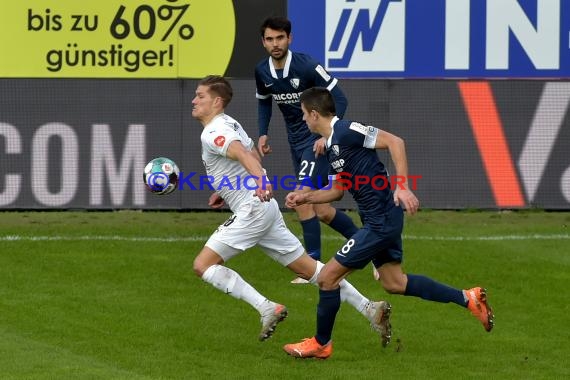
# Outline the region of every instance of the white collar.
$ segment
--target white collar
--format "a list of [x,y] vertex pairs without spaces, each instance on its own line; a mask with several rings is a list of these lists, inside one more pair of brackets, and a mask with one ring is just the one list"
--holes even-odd
[[[290,66],[292,58],[292,54],[291,50],[288,50],[286,60],[283,71],[283,78],[284,78],[288,77],[289,71]],[[273,78],[278,79],[279,79],[277,75],[276,70],[274,66],[273,61],[271,57],[269,57],[269,61],[270,71]]]
[[332,137],[334,133],[334,129],[333,127],[335,123],[339,120],[340,120],[339,117],[335,116],[334,116],[330,123],[331,130],[331,134],[330,135],[326,142],[326,146],[328,149],[331,145],[332,139]]

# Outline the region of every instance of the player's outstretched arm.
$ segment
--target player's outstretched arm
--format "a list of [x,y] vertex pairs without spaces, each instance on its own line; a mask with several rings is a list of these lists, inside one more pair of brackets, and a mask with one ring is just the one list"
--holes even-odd
[[339,184],[338,185],[335,180],[330,188],[326,189],[322,189],[314,191],[302,192],[293,192],[289,193],[286,197],[286,206],[289,208],[294,208],[300,205],[305,204],[315,204],[328,203],[339,200],[344,196],[344,192]]
[[226,157],[239,162],[254,179],[257,185],[256,194],[261,201],[269,201],[273,196],[273,192],[271,184],[265,177],[265,172],[256,154],[246,149],[240,141],[236,140],[231,142],[226,152]]
[[401,205],[412,215],[416,213],[419,207],[419,201],[415,195],[410,189],[408,182],[408,166],[404,140],[397,136],[383,130],[379,130],[376,140],[375,148],[380,149],[388,149],[395,167],[398,181],[394,190],[394,201],[397,205]]

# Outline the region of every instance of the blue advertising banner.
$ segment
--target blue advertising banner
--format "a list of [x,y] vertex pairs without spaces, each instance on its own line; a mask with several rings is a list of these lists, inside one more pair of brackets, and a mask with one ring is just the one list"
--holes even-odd
[[293,24],[292,50],[308,53],[318,60],[336,77],[387,78],[570,78],[570,1],[564,0],[311,0],[288,0],[288,15]]

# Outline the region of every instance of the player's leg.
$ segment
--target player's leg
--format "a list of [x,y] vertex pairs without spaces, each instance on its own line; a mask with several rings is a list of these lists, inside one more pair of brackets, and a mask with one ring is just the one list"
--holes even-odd
[[[259,236],[264,233],[263,218],[254,218],[249,215],[242,215],[238,214],[234,215],[218,228],[216,232],[210,237],[205,246],[195,259],[193,264],[194,272],[206,282],[223,292],[248,303],[260,313],[262,326],[259,339],[264,340],[270,337],[275,330],[275,326],[287,316],[287,311],[286,307],[270,300],[261,294],[235,271],[222,265],[222,264],[246,249],[252,247],[259,240]],[[242,234],[244,230],[250,231],[247,235]]]
[[378,240],[384,242],[373,260],[374,265],[380,268],[380,281],[383,287],[387,292],[395,294],[402,294],[408,296],[413,296],[432,301],[441,302],[453,302],[462,305],[466,303],[461,290],[455,289],[437,282],[427,277],[413,274],[407,275],[403,273],[401,266],[403,257],[402,240],[401,235],[403,228],[403,210],[399,207],[393,207],[385,217],[388,222],[382,224],[382,227],[370,227]]
[[373,261],[379,269],[381,283],[384,289],[390,293],[401,294],[407,296],[419,297],[425,300],[443,303],[453,303],[469,309],[481,322],[487,331],[492,330],[494,316],[491,308],[488,304],[485,290],[481,288],[476,288],[465,290],[454,288],[422,275],[412,274],[404,274],[401,267],[403,256],[401,232],[403,228],[403,212],[401,208],[394,206],[387,218],[392,223],[385,223],[381,231],[376,231],[380,236],[391,242]]
[[315,335],[298,343],[288,344],[283,347],[288,354],[295,357],[308,358],[313,357],[325,359],[332,355],[332,333],[336,316],[340,307],[341,301],[340,290],[340,282],[350,270],[340,264],[333,258],[325,265],[319,274],[317,281],[319,286],[319,301],[317,307],[317,329]]
[[[328,261],[319,274],[317,280],[319,287],[319,301],[317,309],[317,331],[314,337],[295,344],[284,345],[284,350],[290,355],[298,357],[314,357],[325,358],[332,354],[332,333],[336,316],[340,306],[340,283],[352,270],[364,268],[374,256],[377,244],[376,240],[369,229],[363,228],[351,237],[337,252],[334,258]],[[389,319],[390,309],[388,303],[384,309],[380,309],[378,318],[382,319],[383,313],[385,326],[384,331],[386,341],[384,345],[389,342],[391,331]]]
[[[313,207],[320,221],[325,223],[348,239],[358,231],[358,227],[354,223],[352,219],[345,213],[335,208],[331,204],[327,203],[325,204],[314,204]],[[379,281],[380,274],[374,265],[372,265],[372,270],[374,279]]]
[[263,308],[263,304],[267,302],[267,298],[263,296],[250,285],[235,271],[222,265],[225,261],[215,250],[205,245],[194,261],[193,268],[196,275],[226,294],[228,294],[237,299],[242,299],[251,305],[257,310],[261,312]]
[[303,239],[306,248],[309,255],[316,260],[320,260],[321,256],[321,229],[318,217],[317,217],[312,205],[301,205],[294,208],[297,215],[303,231]]
[[[341,292],[340,292],[341,302],[346,302],[354,308],[371,322],[373,321],[374,315],[374,306],[375,302],[373,302],[363,295],[349,282],[343,279],[340,283]],[[300,277],[317,286],[317,279],[320,272],[324,265],[321,261],[316,261],[306,254],[305,254],[286,266]]]
[[[300,222],[303,232],[303,237],[304,245],[309,255],[316,260],[320,260],[321,256],[321,227],[317,216],[312,205],[301,205],[294,209]],[[295,191],[311,191],[310,179],[314,167],[314,163],[310,162],[314,159],[314,153],[310,154],[312,147],[302,150],[291,150],[291,154],[297,181],[306,185],[298,187]],[[297,282],[294,279],[293,283],[302,283],[301,281]],[[305,182],[307,178],[310,182]]]
[[453,303],[469,309],[475,317],[479,319],[483,325],[486,331],[491,331],[494,323],[494,317],[492,309],[487,302],[486,290],[480,287],[464,290],[459,289],[446,285],[426,276],[415,274],[404,274],[401,268],[401,264],[397,262],[384,264],[380,269],[380,280],[385,290],[390,293],[421,298],[425,300],[443,303]]
[[344,212],[334,207],[329,203],[323,204],[314,204],[313,209],[320,221],[328,225],[347,239],[351,237],[358,229],[358,228],[352,219]]
[[[312,205],[301,205],[294,208],[302,228],[304,245],[309,255],[316,260],[320,260],[321,256],[321,228],[319,220]],[[309,174],[313,168],[308,161],[303,159],[304,150],[291,150],[292,159],[297,180],[300,184],[304,181],[306,176],[310,180]],[[308,282],[301,277],[297,277],[290,282],[293,284],[307,284]],[[294,189],[300,192],[312,190],[310,185]]]
[[[290,269],[300,277],[317,286],[317,277],[324,264],[308,256],[302,246],[300,241],[291,232],[287,227],[279,210],[277,205],[272,208],[273,218],[265,222],[272,226],[261,239],[258,244],[264,251],[269,256],[276,261]],[[347,281],[343,279],[340,283],[341,290],[340,294],[342,302],[346,302],[352,306],[370,321],[372,327],[378,332],[376,320],[381,310],[386,308],[383,301],[373,302],[363,295],[351,284]]]
[[462,290],[451,287],[438,282],[426,276],[413,274],[404,274],[399,262],[384,263],[380,268],[381,277],[380,281],[383,287],[388,293],[401,295],[418,297],[425,300],[446,303],[452,302],[462,306],[466,306],[466,300],[463,294]]

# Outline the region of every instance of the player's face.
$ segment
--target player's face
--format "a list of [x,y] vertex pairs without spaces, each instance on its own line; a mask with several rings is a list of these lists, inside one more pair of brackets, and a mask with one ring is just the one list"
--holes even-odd
[[213,93],[209,91],[209,87],[201,85],[197,87],[195,92],[195,96],[192,102],[192,116],[197,119],[201,121],[205,121],[209,119],[216,111],[214,106],[217,98],[219,102],[219,97],[215,97]]
[[266,27],[262,41],[263,45],[268,53],[272,58],[276,60],[280,60],[286,57],[291,39],[289,35],[288,37],[285,31],[280,31],[267,28]]

